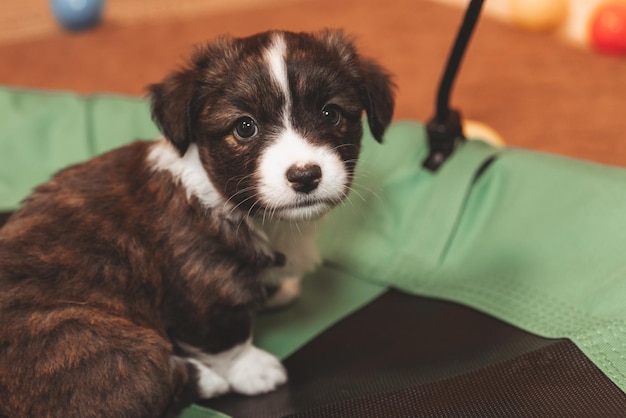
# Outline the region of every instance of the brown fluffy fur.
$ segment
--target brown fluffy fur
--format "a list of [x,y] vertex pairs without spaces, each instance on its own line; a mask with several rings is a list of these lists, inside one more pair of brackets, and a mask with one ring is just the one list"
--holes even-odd
[[[171,338],[181,339],[214,353],[248,338],[251,307],[262,297],[262,288],[256,280],[260,270],[270,265],[273,260],[250,250],[247,226],[220,222],[208,216],[195,200],[188,202],[183,190],[168,178],[169,173],[152,171],[145,165],[146,143],[136,143],[101,156],[87,163],[67,169],[38,189],[0,232],[0,304],[2,308],[0,338],[0,404],[9,417],[62,417],[158,417],[188,377],[186,366],[169,362],[173,351]],[[81,397],[76,384],[87,395]],[[236,234],[223,229],[239,229]]]

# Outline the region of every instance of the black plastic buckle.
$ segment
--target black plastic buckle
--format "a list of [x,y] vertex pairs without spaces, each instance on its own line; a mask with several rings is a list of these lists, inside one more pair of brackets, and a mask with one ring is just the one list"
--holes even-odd
[[465,141],[461,121],[461,116],[459,112],[455,110],[450,110],[447,115],[446,119],[442,122],[435,117],[426,126],[428,137],[428,141],[430,152],[428,156],[423,163],[423,167],[432,172],[436,172],[445,162],[454,151],[459,144]]

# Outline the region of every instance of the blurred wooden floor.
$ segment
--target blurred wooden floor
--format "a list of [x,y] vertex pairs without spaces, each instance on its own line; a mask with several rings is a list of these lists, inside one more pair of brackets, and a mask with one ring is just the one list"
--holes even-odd
[[[116,25],[130,25],[148,21],[155,22],[171,19],[184,19],[189,17],[221,13],[230,11],[245,10],[260,4],[264,7],[271,7],[277,4],[293,3],[302,0],[104,0],[104,11],[103,20]],[[50,10],[50,0],[3,0],[0,4],[0,44],[50,36],[58,33],[60,29]]]
[[[340,27],[356,35],[365,54],[375,57],[395,75],[398,89],[396,118],[425,120],[431,116],[436,87],[453,38],[463,13],[461,9],[424,0],[364,0],[339,2],[335,0],[185,0],[173,1],[107,0],[107,19],[94,30],[78,34],[68,34],[53,26],[38,34],[31,28],[30,34],[12,38],[0,36],[0,84],[38,88],[71,90],[83,93],[108,92],[143,94],[145,86],[160,79],[169,71],[182,63],[192,44],[205,41],[223,33],[241,36],[268,29],[315,30],[327,27]],[[545,35],[524,32],[485,16],[478,27],[453,96],[453,102],[466,117],[487,123],[498,131],[508,144],[626,166],[626,58],[609,58],[569,46]],[[6,0],[0,4],[0,34],[3,22],[8,25],[11,4],[18,8],[36,5],[39,18],[21,22],[25,29],[51,20],[45,0]],[[127,14],[115,10],[121,3]]]

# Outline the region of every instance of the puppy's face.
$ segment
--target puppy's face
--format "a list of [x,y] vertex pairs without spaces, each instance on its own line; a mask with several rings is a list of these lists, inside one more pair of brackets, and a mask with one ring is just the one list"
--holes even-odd
[[197,50],[188,68],[172,74],[162,83],[150,87],[153,101],[153,117],[164,133],[182,156],[194,147],[213,187],[225,204],[254,215],[293,220],[308,219],[321,216],[345,197],[349,190],[359,152],[362,133],[361,118],[365,110],[373,134],[379,142],[393,114],[392,84],[387,73],[374,63],[359,56],[351,42],[340,33],[330,31],[317,34],[269,32],[242,39],[222,39]]

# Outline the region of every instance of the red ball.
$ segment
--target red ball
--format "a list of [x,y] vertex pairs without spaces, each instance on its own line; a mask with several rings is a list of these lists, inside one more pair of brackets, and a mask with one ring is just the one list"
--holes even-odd
[[619,1],[615,2],[611,2],[600,5],[595,11],[591,20],[590,33],[590,40],[593,48],[599,52],[609,54],[626,54],[626,1]]

